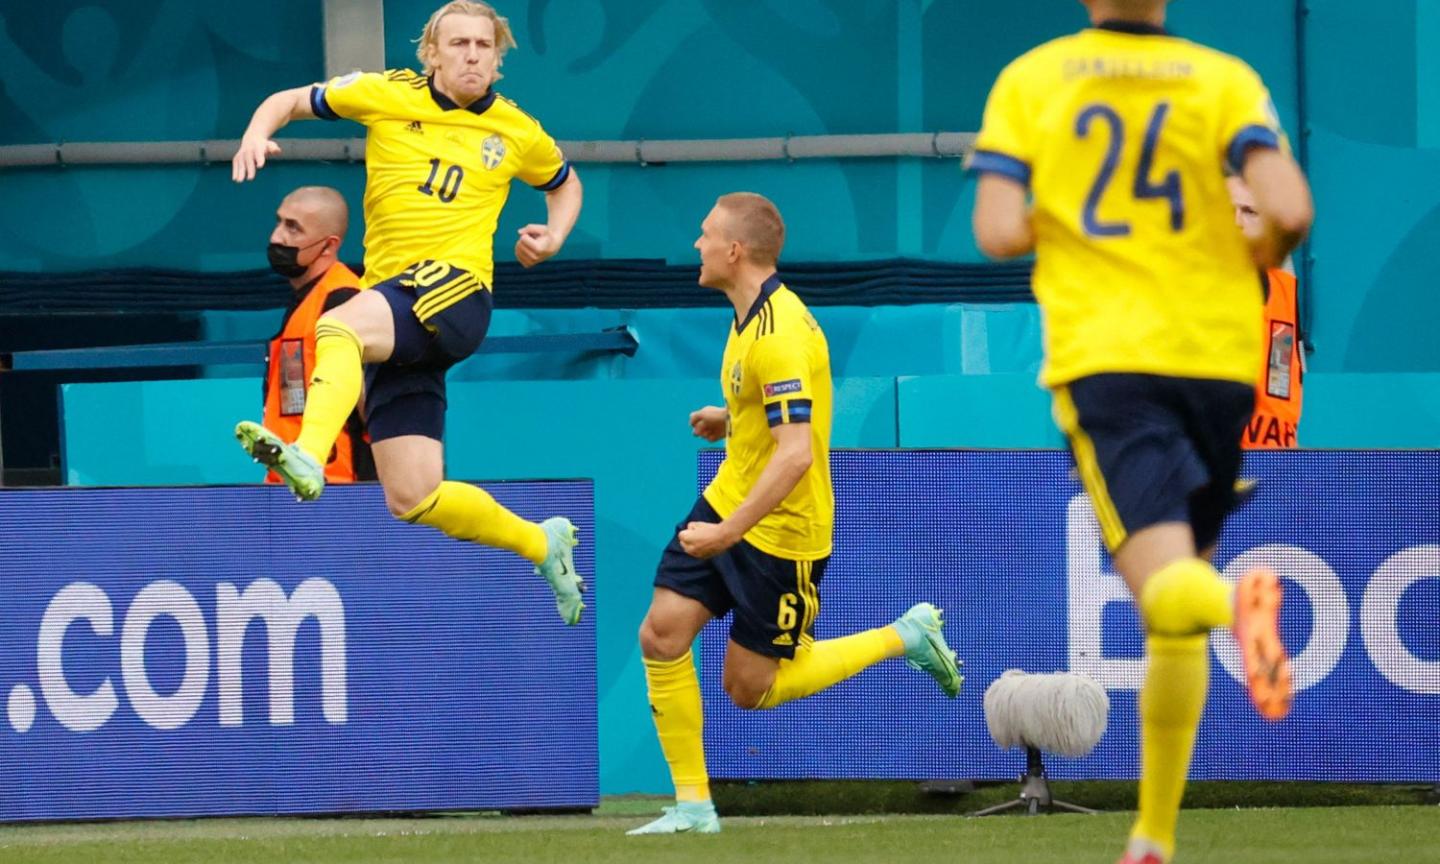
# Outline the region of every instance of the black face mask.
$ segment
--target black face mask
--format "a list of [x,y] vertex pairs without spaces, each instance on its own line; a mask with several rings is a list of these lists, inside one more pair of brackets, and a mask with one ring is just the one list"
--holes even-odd
[[283,277],[289,279],[296,278],[304,274],[310,265],[298,263],[298,257],[301,251],[324,242],[327,238],[321,240],[303,247],[292,246],[271,242],[267,248],[267,258],[271,269]]

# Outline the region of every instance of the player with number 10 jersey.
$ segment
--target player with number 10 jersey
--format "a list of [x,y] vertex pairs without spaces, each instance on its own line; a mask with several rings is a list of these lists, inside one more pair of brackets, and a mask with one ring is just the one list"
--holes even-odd
[[474,274],[481,286],[492,285],[493,234],[515,177],[544,192],[564,184],[571,169],[555,142],[534,118],[494,90],[462,109],[436,89],[432,78],[403,68],[382,73],[353,73],[313,87],[309,100],[317,118],[354,120],[366,125],[366,185],[364,199],[366,267],[364,285],[372,285],[426,259],[439,260]]
[[282,147],[270,137],[293,119],[352,119],[367,127],[364,291],[319,318],[315,330],[315,358],[301,426],[293,443],[259,424],[243,420],[234,431],[247,453],[276,472],[300,500],[318,499],[324,488],[323,466],[344,421],[362,400],[366,427],[388,510],[399,519],[435,528],[455,538],[512,551],[531,561],[555,592],[557,609],[567,625],[578,623],[584,606],[573,559],[577,528],[561,515],[537,524],[512,513],[480,487],[444,480],[446,372],[480,348],[492,314],[493,236],[513,178],[545,192],[546,222],[521,227],[514,251],[520,264],[531,267],[558,253],[574,226],[584,198],[579,178],[538,122],[494,90],[503,56],[515,43],[508,21],[486,2],[451,0],[434,11],[417,41],[423,72],[351,73],[320,84],[275,92],[257,108],[232,161],[232,178],[246,182]]

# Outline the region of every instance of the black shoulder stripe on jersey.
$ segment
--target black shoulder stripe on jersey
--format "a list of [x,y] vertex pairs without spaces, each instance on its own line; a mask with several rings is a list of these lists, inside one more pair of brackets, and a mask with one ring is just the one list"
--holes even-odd
[[408,69],[395,69],[385,71],[385,78],[389,81],[406,84],[415,89],[421,89],[427,86],[428,78]]
[[495,95],[499,100],[503,101],[532,121],[538,126],[544,127],[539,120],[519,106],[515,101],[497,91]]

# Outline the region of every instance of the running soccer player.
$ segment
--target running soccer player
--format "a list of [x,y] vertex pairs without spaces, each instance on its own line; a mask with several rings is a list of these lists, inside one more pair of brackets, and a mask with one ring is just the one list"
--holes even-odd
[[[1224,520],[1233,506],[1242,432],[1252,410],[1260,347],[1261,299],[1254,268],[1277,265],[1308,231],[1313,210],[1307,183],[1288,150],[1268,93],[1256,73],[1233,57],[1169,35],[1164,29],[1166,0],[1084,0],[1094,27],[1038,47],[1008,65],[993,86],[969,168],[980,175],[973,220],[980,249],[996,259],[1036,253],[1033,289],[1046,321],[1043,377],[1114,561],[1137,601],[1147,636],[1148,672],[1139,698],[1143,748],[1138,818],[1122,861],[1126,864],[1164,864],[1173,856],[1177,816],[1208,683],[1207,635],[1212,628],[1233,626],[1242,649],[1251,697],[1262,716],[1275,721],[1287,715],[1292,692],[1289,664],[1277,630],[1281,589],[1273,572],[1249,572],[1234,592],[1209,563]],[[1250,242],[1236,229],[1224,181],[1226,162],[1251,187],[1263,225]]]
[[812,695],[888,658],[904,657],[912,667],[929,673],[948,697],[956,696],[962,684],[958,661],[943,636],[941,610],[928,603],[917,603],[892,624],[839,638],[815,641],[813,626],[820,607],[818,588],[831,552],[834,504],[829,465],[832,385],[827,341],[815,318],[775,272],[786,229],[773,202],[750,192],[722,196],[704,220],[696,246],[701,258],[700,284],[723,292],[736,310],[722,359],[720,382],[726,405],[704,407],[689,415],[693,432],[708,441],[726,441],[726,460],[661,555],[651,606],[639,632],[653,721],[676,789],[677,805],[629,834],[716,833],[721,827],[710,794],[702,737],[702,699],[691,646],[706,622],[734,610],[723,674],[724,688],[738,707],[764,710]]

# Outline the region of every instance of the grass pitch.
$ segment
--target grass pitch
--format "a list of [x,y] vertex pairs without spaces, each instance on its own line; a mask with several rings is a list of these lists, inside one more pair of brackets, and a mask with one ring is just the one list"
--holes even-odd
[[[1014,816],[975,819],[952,815],[769,816],[724,818],[722,835],[628,838],[622,833],[656,814],[662,799],[612,799],[594,816],[528,816],[468,815],[395,819],[224,819],[0,827],[0,860],[8,864],[186,864],[309,862],[316,864],[361,864],[365,862],[467,862],[565,862],[753,864],[817,862],[908,862],[974,864],[1113,862],[1118,857],[1133,814]],[[1182,815],[1177,864],[1370,864],[1375,861],[1440,862],[1440,807],[1390,806],[1187,811]]]

